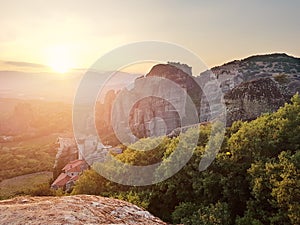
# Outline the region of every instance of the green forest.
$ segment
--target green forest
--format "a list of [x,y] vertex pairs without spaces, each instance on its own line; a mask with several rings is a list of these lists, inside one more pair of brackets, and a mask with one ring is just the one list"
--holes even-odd
[[[221,148],[215,160],[205,171],[199,172],[198,168],[213,125],[203,125],[198,130],[192,129],[178,137],[170,138],[164,137],[160,144],[152,151],[146,152],[134,151],[132,146],[125,148],[123,153],[115,157],[124,162],[134,165],[147,165],[161,160],[165,161],[173,152],[180,137],[184,142],[182,151],[189,148],[190,136],[195,132],[199,133],[198,144],[191,159],[180,171],[170,178],[155,185],[140,187],[125,186],[108,181],[93,170],[86,170],[76,184],[71,194],[93,194],[122,199],[138,205],[167,222],[173,223],[213,225],[219,224],[256,225],[300,224],[300,98],[298,94],[275,113],[265,114],[255,120],[248,122],[237,121],[232,126],[227,128],[226,135]],[[157,143],[158,139],[144,139],[142,143],[150,146]]]
[[1,167],[0,174],[0,182],[5,179],[6,179],[22,175],[45,171],[52,171],[56,153],[55,146],[56,136],[52,135],[53,136],[48,136],[32,139],[25,141],[18,145],[15,142],[0,144],[1,155],[0,162]]

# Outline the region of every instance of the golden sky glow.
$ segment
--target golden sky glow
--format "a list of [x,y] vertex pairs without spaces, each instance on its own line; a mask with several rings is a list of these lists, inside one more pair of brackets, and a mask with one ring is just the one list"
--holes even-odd
[[25,62],[45,65],[58,72],[66,72],[71,68],[88,68],[102,55],[114,48],[132,42],[148,40],[157,40],[178,44],[196,53],[209,67],[222,64],[231,60],[245,57],[255,54],[277,52],[284,52],[296,56],[300,56],[299,38],[300,40],[300,16],[298,12],[300,1],[259,1],[234,0],[226,1],[168,1],[132,1],[108,1],[84,0],[44,1],[30,0],[24,1],[12,0],[0,2],[0,9],[1,16],[0,25],[0,60],[7,61]]
[[59,46],[52,46],[48,48],[46,52],[46,55],[48,58],[47,66],[48,64],[52,69],[55,72],[63,74],[67,72],[72,68],[76,66],[74,63],[74,60],[71,54],[71,50],[66,46],[63,45]]

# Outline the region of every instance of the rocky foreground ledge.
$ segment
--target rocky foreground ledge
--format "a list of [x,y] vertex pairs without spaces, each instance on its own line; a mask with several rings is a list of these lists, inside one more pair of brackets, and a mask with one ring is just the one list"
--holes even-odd
[[85,195],[78,195],[76,196],[50,197],[19,197],[7,200],[0,201],[0,224],[56,224],[54,225],[63,224],[117,224],[119,225],[124,224],[128,225],[137,224],[157,225],[166,224],[158,218],[153,216],[148,212],[130,203],[119,200],[97,196]]

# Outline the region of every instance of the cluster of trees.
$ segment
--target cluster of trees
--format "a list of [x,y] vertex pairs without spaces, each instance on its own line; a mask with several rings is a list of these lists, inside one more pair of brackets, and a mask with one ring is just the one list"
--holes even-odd
[[29,100],[7,100],[8,102],[7,107],[3,107],[1,108],[3,115],[0,115],[0,135],[13,136],[12,140],[17,141],[21,141],[33,138],[61,132],[70,132],[72,129],[72,110],[71,105],[63,103],[56,102],[52,102]]
[[54,137],[48,137],[50,138],[45,138],[44,142],[50,141],[54,143],[34,144],[38,140],[34,139],[29,141],[21,147],[9,147],[16,143],[9,143],[12,145],[0,146],[1,153],[0,162],[1,167],[0,174],[0,182],[5,179],[27,174],[38,172],[47,171],[52,171],[56,153],[55,148]]
[[[198,144],[191,159],[180,171],[170,178],[154,185],[142,187],[130,187],[114,183],[104,178],[93,170],[89,170],[84,173],[74,187],[72,194],[93,194],[119,198],[141,206],[162,219],[172,223],[195,224],[220,224],[257,225],[268,224],[272,225],[279,224],[300,224],[300,105],[300,95],[295,95],[290,103],[281,108],[277,112],[264,115],[250,122],[236,122],[228,128],[221,149],[212,164],[204,172],[199,172],[198,168],[211,132],[211,125],[202,126],[199,130],[192,130],[176,138],[163,138],[153,151],[146,152],[133,150],[133,146],[125,149],[123,154],[115,157],[124,162],[136,165],[146,165],[154,163],[160,160],[167,161],[172,154],[180,137],[183,142],[182,148],[188,148],[192,132],[199,132]],[[158,139],[147,139],[142,142],[149,146],[157,144]]]

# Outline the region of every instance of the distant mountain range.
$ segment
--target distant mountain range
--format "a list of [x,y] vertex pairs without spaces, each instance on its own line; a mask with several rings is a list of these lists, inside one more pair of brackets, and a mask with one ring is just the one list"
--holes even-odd
[[[81,79],[86,71],[74,71],[67,74],[61,74],[41,72],[42,73],[32,72],[8,71],[0,71],[0,98],[7,98],[30,99],[37,99],[49,101],[61,101],[71,103],[73,100],[77,89]],[[105,87],[103,91],[106,91],[110,89],[120,89],[125,85],[133,81],[137,77],[141,74],[131,74],[120,72],[118,72],[118,79],[115,78],[110,80]],[[108,77],[111,72],[94,72],[92,78],[91,85],[97,85],[97,78],[102,77]]]
[[69,101],[71,100],[76,89],[76,87],[80,79],[80,74],[76,74],[68,76],[64,79],[60,78],[57,74],[51,73],[33,73],[29,72],[9,71],[0,71],[0,97],[5,98],[35,99],[39,99],[43,100],[54,101],[60,100],[61,101]]

